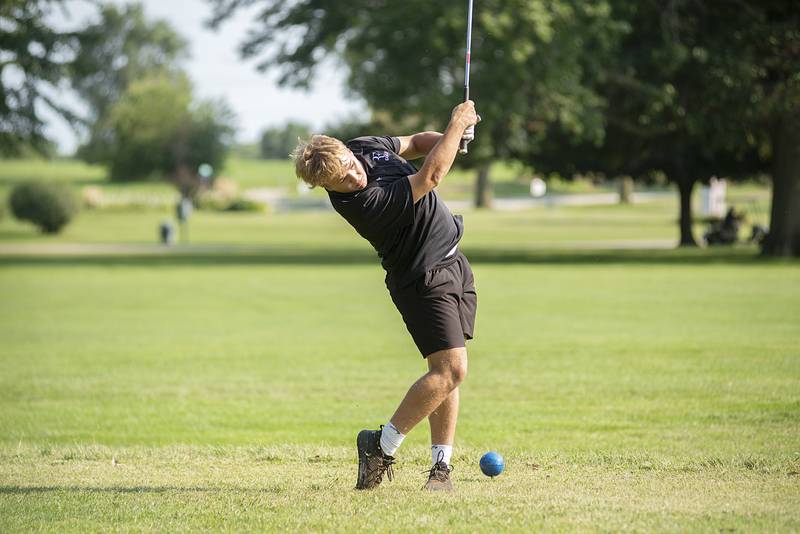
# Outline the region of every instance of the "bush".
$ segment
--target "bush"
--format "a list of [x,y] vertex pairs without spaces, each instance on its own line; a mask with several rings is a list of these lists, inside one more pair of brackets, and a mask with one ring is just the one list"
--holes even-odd
[[46,233],[57,233],[71,220],[78,210],[78,203],[71,190],[62,185],[42,182],[29,182],[16,186],[12,191],[9,199],[12,212],[17,219],[29,221]]
[[261,203],[240,197],[235,200],[227,207],[225,211],[237,212],[238,211],[256,211],[258,212],[265,211],[266,207]]

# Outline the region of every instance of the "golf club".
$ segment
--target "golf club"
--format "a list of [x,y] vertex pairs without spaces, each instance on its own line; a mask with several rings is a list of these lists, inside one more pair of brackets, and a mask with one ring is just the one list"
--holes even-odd
[[[470,74],[471,52],[472,17],[473,13],[473,0],[468,0],[467,36],[466,57],[464,95],[464,101],[469,100],[469,84]],[[468,145],[471,140],[474,139],[474,125],[469,127],[464,131],[464,136],[461,141],[459,151],[460,154],[468,154]]]

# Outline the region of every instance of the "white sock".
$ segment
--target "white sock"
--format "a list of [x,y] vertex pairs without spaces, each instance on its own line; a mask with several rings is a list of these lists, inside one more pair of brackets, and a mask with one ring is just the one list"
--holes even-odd
[[432,462],[434,465],[439,462],[443,462],[449,466],[451,460],[453,449],[453,445],[432,445],[431,449],[432,453]]
[[390,421],[388,424],[383,427],[380,440],[380,447],[384,454],[391,456],[393,456],[402,443],[405,437]]

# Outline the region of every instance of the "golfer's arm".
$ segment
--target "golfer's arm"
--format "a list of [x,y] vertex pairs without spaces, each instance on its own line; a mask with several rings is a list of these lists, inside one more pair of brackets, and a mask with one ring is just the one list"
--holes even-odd
[[420,170],[415,174],[409,176],[412,191],[413,201],[415,203],[429,192],[434,189],[449,171],[455,159],[465,127],[457,122],[451,121],[444,133],[438,139],[426,159]]
[[408,160],[413,160],[428,155],[443,134],[433,131],[427,131],[408,136],[399,137],[400,145],[399,155]]

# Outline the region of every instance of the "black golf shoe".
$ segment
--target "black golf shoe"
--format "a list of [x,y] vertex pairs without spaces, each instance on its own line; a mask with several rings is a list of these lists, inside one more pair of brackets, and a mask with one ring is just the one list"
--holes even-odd
[[359,456],[358,475],[356,489],[371,489],[378,486],[382,481],[385,472],[389,481],[393,481],[393,471],[392,466],[395,462],[394,457],[384,454],[380,447],[381,430],[362,430],[358,435],[357,440],[358,458]]

